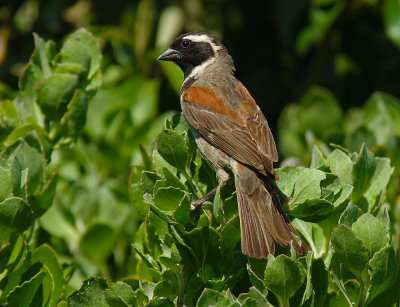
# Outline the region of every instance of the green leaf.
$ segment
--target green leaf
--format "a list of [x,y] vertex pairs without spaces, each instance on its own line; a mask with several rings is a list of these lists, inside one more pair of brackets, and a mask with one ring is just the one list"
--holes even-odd
[[374,157],[372,153],[364,145],[361,149],[353,168],[352,174],[354,187],[352,195],[352,199],[353,203],[357,203],[370,186],[371,180],[375,171],[376,166]]
[[210,278],[214,276],[217,270],[221,270],[226,263],[224,263],[224,259],[220,258],[219,245],[219,239],[220,241],[219,233],[215,229],[207,227],[200,228],[196,228],[186,234],[187,243],[192,249],[194,253],[199,261],[198,265],[200,266],[200,277],[203,282],[207,282]]
[[177,276],[171,271],[167,270],[162,273],[161,277],[161,281],[157,283],[154,289],[154,295],[156,296],[163,297],[167,297],[173,300],[178,296],[179,292],[179,284]]
[[88,79],[92,78],[95,73],[100,69],[101,59],[101,53],[97,43],[95,39],[92,34],[85,29],[81,28],[73,33],[68,37],[60,51],[62,56],[62,63],[73,63],[81,65],[84,69],[87,74]]
[[26,230],[31,224],[32,212],[27,203],[23,199],[12,197],[7,199],[0,203],[0,238],[5,239],[9,235],[16,232],[22,232]]
[[172,173],[168,168],[164,167],[163,169],[162,167],[162,172],[165,178],[167,185],[167,186],[171,186],[177,188],[178,188],[184,191],[187,190],[186,186],[180,181],[178,177],[173,174]]
[[[64,280],[63,272],[62,271],[56,255],[49,245],[44,244],[35,249],[32,254],[32,258],[31,263],[33,264],[37,262],[41,263],[45,267],[48,274],[44,280],[44,290],[49,292],[50,296],[48,302],[49,306],[55,306],[57,302],[61,299],[63,294]],[[49,279],[50,283],[46,283],[46,279]]]
[[80,289],[73,292],[68,298],[68,302],[69,306],[74,307],[94,306],[101,307],[109,307],[106,301],[104,292],[108,287],[106,280],[103,278],[95,277],[91,277],[85,280],[84,280],[82,284]]
[[324,233],[324,232],[319,224],[306,222],[299,219],[293,219],[292,224],[296,229],[306,240],[314,253],[315,257],[321,257],[325,252],[326,239]]
[[384,223],[377,218],[368,213],[365,213],[353,224],[352,229],[357,236],[361,239],[367,248],[369,253],[369,258],[372,258],[374,254],[384,247],[389,244],[390,240],[388,232]]
[[338,149],[335,149],[327,158],[327,164],[329,165],[331,172],[339,177],[342,183],[347,184],[352,184],[353,180],[352,179],[352,171],[353,165],[351,160],[349,156],[347,155],[342,151]]
[[339,220],[339,224],[343,224],[349,227],[351,227],[356,220],[363,214],[363,212],[360,208],[356,206],[352,203],[350,202],[346,208],[341,215]]
[[21,142],[14,151],[13,153],[17,158],[20,165],[21,170],[27,169],[27,187],[29,195],[36,192],[37,188],[42,184],[44,173],[44,165],[45,165],[43,156],[38,151],[33,148],[28,146],[25,142]]
[[40,142],[40,151],[44,153],[47,157],[51,151],[53,145],[48,134],[42,127],[35,123],[29,122],[17,127],[9,134],[4,142],[5,145],[10,145],[16,141],[20,138],[26,138],[30,133],[34,131],[37,137]]
[[164,238],[166,234],[169,234],[168,223],[164,220],[152,212],[149,212],[149,218],[148,216],[149,222],[148,227],[149,233],[151,233],[160,238]]
[[129,285],[123,282],[119,282],[111,284],[109,288],[105,290],[105,298],[109,306],[122,307],[137,307],[138,305],[135,293]]
[[270,262],[269,262],[265,271],[265,278],[264,280],[267,287],[270,290],[276,295],[281,304],[288,301],[289,298],[293,296],[303,283],[305,277],[300,264],[292,259],[284,255],[279,255],[277,258]]
[[336,305],[339,306],[358,306],[360,289],[360,285],[358,281],[354,279],[348,279],[350,280],[346,280],[343,284],[343,288],[346,290],[343,292],[339,292],[339,297],[338,295]]
[[400,136],[400,126],[399,122],[400,118],[400,101],[395,97],[385,93],[374,92],[368,100],[364,109],[364,119],[371,131],[373,131],[379,145],[386,145],[392,148],[392,139],[393,135]]
[[68,105],[67,110],[63,117],[61,121],[62,125],[67,129],[67,134],[73,137],[77,137],[85,125],[86,123],[86,116],[88,105],[88,97],[87,93],[79,89],[77,89]]
[[32,194],[29,198],[29,204],[30,204],[34,214],[37,217],[41,216],[45,212],[49,209],[53,202],[56,193],[57,181],[58,177],[56,173],[53,173],[53,174],[46,186],[42,191]]
[[176,221],[182,224],[185,224],[189,222],[191,206],[191,202],[189,201],[188,197],[183,197],[177,208],[174,213],[174,217]]
[[223,206],[224,204],[221,195],[221,187],[222,186],[218,185],[217,190],[214,196],[213,203],[213,207],[212,205],[213,211],[213,216],[216,220],[217,222],[221,222],[224,211],[223,213]]
[[324,261],[320,258],[316,259],[313,259],[311,266],[311,280],[314,292],[314,298],[315,306],[324,306],[324,302],[327,294],[328,288],[328,272],[325,266]]
[[26,246],[24,241],[24,237],[23,235],[19,235],[11,238],[10,243],[10,250],[12,246],[12,249],[9,256],[10,257],[4,256],[4,254],[7,249],[8,248],[3,248],[0,252],[3,260],[5,261],[8,257],[7,267],[9,271],[13,271],[20,261],[23,261],[27,253],[26,252]]
[[344,146],[352,152],[357,152],[361,148],[364,143],[366,147],[372,148],[376,143],[376,141],[373,132],[368,128],[364,126],[360,126],[362,127],[358,127],[355,131],[353,131],[346,135],[344,142]]
[[238,215],[237,215],[226,223],[222,230],[221,235],[220,244],[222,252],[228,255],[233,255],[234,248],[235,248],[240,239],[240,223]]
[[157,180],[161,179],[161,178],[157,173],[148,171],[143,171],[141,176],[140,183],[141,188],[143,191],[143,193],[146,193],[153,194],[153,189],[155,185]]
[[337,198],[335,197],[333,204],[334,207],[337,208],[344,202],[348,199],[351,194],[353,190],[353,186],[348,184],[343,184],[339,195],[337,195]]
[[153,198],[154,206],[155,206],[160,210],[166,212],[171,212],[177,209],[177,208],[183,199],[185,195],[180,189],[171,187],[160,187],[155,193]]
[[173,307],[175,306],[173,302],[169,299],[168,298],[164,298],[154,297],[150,302],[143,306],[148,307]]
[[400,3],[396,0],[385,0],[383,3],[383,16],[384,26],[386,34],[399,49],[400,47]]
[[67,110],[68,105],[78,85],[78,76],[70,74],[53,74],[48,77],[44,79],[42,83],[38,86],[37,91],[37,102],[45,115],[49,120],[56,121],[60,120],[61,118]]
[[268,292],[265,284],[264,280],[263,280],[255,274],[249,265],[247,265],[247,270],[249,277],[250,280],[253,286],[259,290],[262,294],[267,295]]
[[317,168],[324,164],[325,164],[326,161],[322,153],[319,148],[315,145],[314,144],[312,151],[311,163],[310,168]]
[[153,161],[155,170],[157,173],[161,173],[163,168],[168,168],[173,175],[177,174],[177,169],[169,163],[162,157],[158,151],[159,150],[154,150],[152,156]]
[[331,238],[331,243],[334,250],[334,253],[343,265],[351,271],[358,277],[360,277],[361,272],[367,264],[369,258],[367,248],[363,243],[350,228],[344,225],[339,225],[333,232]]
[[198,307],[207,307],[212,306],[219,307],[232,306],[233,301],[232,301],[231,297],[230,297],[212,289],[206,288],[202,293],[199,298],[196,305]]
[[293,217],[301,219],[310,222],[316,222],[325,218],[333,211],[334,207],[329,201],[323,199],[315,198],[308,198],[304,202],[295,204],[291,206],[289,212]]
[[188,158],[189,149],[183,136],[176,132],[171,130],[165,129],[158,135],[157,140],[157,149],[159,153],[168,163],[182,171],[186,173],[186,162]]
[[39,36],[35,33],[33,33],[35,45],[36,51],[37,49],[37,54],[38,56],[35,62],[35,63],[42,72],[45,77],[49,75],[51,73],[49,59],[46,50],[48,47],[44,40]]
[[368,189],[364,194],[364,198],[365,197],[369,204],[369,211],[371,211],[376,207],[380,205],[384,201],[386,193],[387,186],[389,182],[391,176],[394,170],[394,168],[390,166],[390,161],[388,158],[384,158],[376,157],[375,160],[375,165],[376,165],[370,185]]
[[251,287],[248,293],[243,293],[239,295],[238,300],[242,303],[241,307],[252,307],[263,306],[272,307],[272,305],[268,302],[266,298],[257,288],[253,287]]
[[185,117],[182,112],[177,112],[179,113],[175,113],[170,119],[166,119],[165,128],[173,130],[179,133],[179,134],[183,134],[185,132],[189,132],[190,128],[188,123]]
[[[8,306],[29,307],[34,299],[38,291],[44,291],[40,287],[45,276],[48,274],[42,269],[35,275],[31,278],[15,288],[9,293],[6,299]],[[40,305],[46,304],[45,300],[44,302],[40,302]],[[43,296],[42,299],[43,301]]]
[[326,176],[325,173],[319,170],[314,169],[310,169],[294,166],[287,166],[277,170],[280,177],[280,179],[277,184],[281,191],[287,196],[292,198],[290,205],[291,206],[296,203],[300,203],[310,198],[320,198],[321,194],[320,182],[327,177]]
[[114,246],[115,240],[115,233],[113,229],[109,226],[105,224],[92,224],[86,231],[82,236],[79,245],[80,250],[87,255],[96,259],[103,259],[107,257],[112,250]]
[[[6,169],[0,166],[0,183],[1,181],[0,188],[0,201],[2,201],[11,196],[12,196],[12,192],[14,184],[13,185],[12,180],[10,177],[10,169]],[[21,178],[20,177],[14,178],[15,179]],[[16,187],[19,188],[19,186]]]
[[370,286],[368,290],[368,301],[372,301],[375,297],[384,292],[388,289],[395,283],[399,276],[399,266],[393,247],[388,246],[375,253],[375,254],[369,263],[369,272],[371,280]]

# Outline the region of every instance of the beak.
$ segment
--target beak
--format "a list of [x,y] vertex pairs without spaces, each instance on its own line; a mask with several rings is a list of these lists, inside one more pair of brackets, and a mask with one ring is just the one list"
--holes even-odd
[[156,59],[166,61],[172,61],[179,60],[181,57],[181,53],[178,51],[174,49],[169,48],[160,54],[160,56]]

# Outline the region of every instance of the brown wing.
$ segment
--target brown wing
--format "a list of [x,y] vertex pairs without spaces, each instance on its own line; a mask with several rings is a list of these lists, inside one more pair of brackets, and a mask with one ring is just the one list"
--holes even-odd
[[255,103],[253,99],[241,83],[231,94],[222,98],[215,94],[211,89],[204,87],[190,87],[183,93],[182,100],[182,108],[185,115],[190,124],[208,141],[225,152],[236,160],[253,167],[265,175],[270,174],[275,175],[273,163],[278,157],[274,140],[265,117]]

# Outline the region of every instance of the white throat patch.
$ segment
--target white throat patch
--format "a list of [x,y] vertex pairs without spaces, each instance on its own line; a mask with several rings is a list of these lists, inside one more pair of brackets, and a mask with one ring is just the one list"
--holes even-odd
[[212,56],[214,57],[211,57],[200,65],[194,67],[190,74],[186,77],[182,86],[183,86],[185,82],[191,78],[195,77],[195,76],[201,72],[207,67],[210,65],[216,60],[216,56]]

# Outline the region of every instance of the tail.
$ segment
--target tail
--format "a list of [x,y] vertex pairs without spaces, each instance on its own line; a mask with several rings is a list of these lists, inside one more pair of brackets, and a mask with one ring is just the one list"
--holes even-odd
[[283,211],[282,200],[283,195],[275,185],[274,181],[268,178],[264,180],[258,177],[256,172],[241,164],[235,171],[235,183],[236,187],[241,229],[241,244],[242,252],[252,258],[265,258],[270,254],[274,254],[275,250],[275,242],[284,247],[288,247],[292,241],[295,250],[298,255],[303,255],[307,253],[308,249],[306,245],[293,227]]

